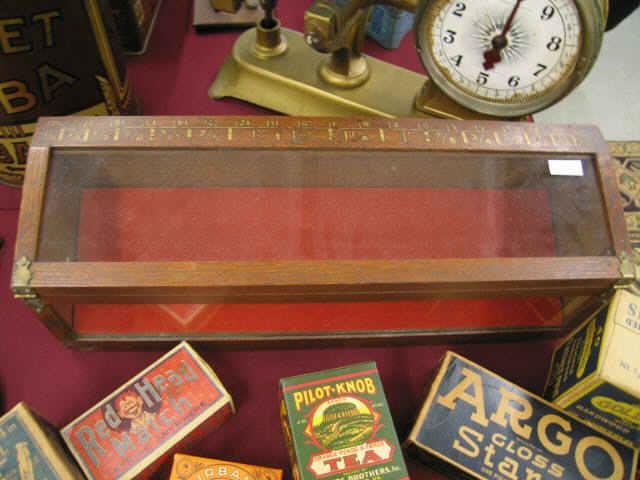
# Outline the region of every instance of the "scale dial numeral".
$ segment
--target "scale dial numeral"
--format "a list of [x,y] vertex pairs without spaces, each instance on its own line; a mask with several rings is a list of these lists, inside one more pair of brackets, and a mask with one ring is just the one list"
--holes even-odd
[[558,51],[562,43],[562,38],[561,38],[557,36],[552,36],[548,44],[547,45],[547,49],[551,51]]
[[485,72],[480,72],[477,78],[476,79],[476,83],[479,85],[486,85],[489,79],[489,74],[488,74]]
[[546,5],[542,10],[541,17],[540,15],[541,20],[550,20],[553,16],[555,13],[555,8],[551,5]]
[[453,12],[453,15],[460,17],[464,16],[463,15],[463,13],[466,9],[466,4],[461,2],[457,2],[455,8]]
[[455,41],[457,33],[456,31],[449,29],[443,37],[443,42],[449,44],[453,44]]
[[538,62],[536,69],[533,74],[536,78],[537,77],[544,71],[548,68],[546,65],[539,63]]

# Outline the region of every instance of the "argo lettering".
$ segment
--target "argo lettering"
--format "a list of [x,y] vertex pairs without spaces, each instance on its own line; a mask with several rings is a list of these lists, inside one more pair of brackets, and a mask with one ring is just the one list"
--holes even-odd
[[[498,426],[506,428],[524,440],[530,440],[534,433],[542,446],[550,453],[556,455],[572,455],[578,470],[584,480],[600,480],[602,477],[591,471],[587,460],[589,448],[598,449],[607,455],[613,466],[613,472],[607,480],[620,480],[624,478],[624,468],[622,459],[616,448],[604,438],[593,436],[586,436],[573,445],[573,439],[570,435],[573,427],[570,421],[556,414],[547,414],[540,417],[535,424],[531,423],[534,408],[530,400],[515,390],[503,387],[499,389],[499,400],[494,412],[489,412],[486,406],[483,376],[468,368],[463,368],[461,381],[444,395],[439,395],[436,400],[437,404],[455,411],[460,401],[469,405],[474,409],[468,419],[481,427],[486,427],[492,422]],[[458,436],[453,443],[453,449],[471,458],[482,457],[483,464],[488,467],[496,467],[501,474],[510,479],[517,480],[521,478],[530,479],[540,478],[536,470],[543,470],[548,474],[556,478],[562,478],[565,468],[527,446],[500,433],[492,434],[488,443],[483,446],[485,435],[481,430],[465,424],[458,429]]]

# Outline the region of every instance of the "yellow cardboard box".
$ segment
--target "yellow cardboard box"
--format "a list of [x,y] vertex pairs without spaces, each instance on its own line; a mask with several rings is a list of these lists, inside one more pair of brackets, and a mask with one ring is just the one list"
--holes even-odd
[[633,447],[640,447],[640,297],[628,291],[618,291],[609,305],[605,305],[568,336],[554,352],[545,391],[545,397],[614,437]]

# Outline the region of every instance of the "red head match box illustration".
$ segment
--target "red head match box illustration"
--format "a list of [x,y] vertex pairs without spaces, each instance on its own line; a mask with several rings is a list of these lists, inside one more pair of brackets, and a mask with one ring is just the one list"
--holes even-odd
[[213,371],[187,343],[183,342],[145,370],[72,422],[60,432],[88,479],[102,480],[146,478],[161,467],[178,448],[200,436],[209,433],[223,422],[234,410],[232,399]]

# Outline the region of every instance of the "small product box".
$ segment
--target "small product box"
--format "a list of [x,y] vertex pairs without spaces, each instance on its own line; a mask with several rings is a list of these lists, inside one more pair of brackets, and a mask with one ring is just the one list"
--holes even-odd
[[388,49],[394,49],[399,47],[402,40],[407,33],[413,28],[414,18],[414,14],[410,12],[401,10],[395,7],[387,5],[378,5],[373,8],[368,29],[368,35],[384,47]]
[[638,451],[604,435],[558,407],[452,352],[447,352],[439,368],[405,446],[425,462],[454,476],[481,479],[520,480],[585,479],[634,480]]
[[[415,14],[389,5],[376,5],[372,8],[367,31],[368,36],[385,48],[390,49],[394,49],[399,47],[402,40],[405,36],[413,27]],[[336,3],[340,6],[345,6],[348,0],[337,0]]]
[[60,441],[57,431],[28,408],[25,403],[21,402],[10,411],[0,418],[0,479],[7,480],[56,480],[80,480],[84,478],[74,462],[67,455]]
[[626,291],[617,291],[610,304],[602,307],[564,340],[554,353],[544,396],[559,406],[572,412],[595,427],[636,448],[640,447],[640,297]]
[[183,342],[71,423],[62,430],[63,437],[87,477],[92,480],[116,480],[148,477],[159,469],[179,449],[211,432],[227,419],[235,411],[232,399],[214,372],[187,342]]
[[146,51],[150,37],[154,27],[160,6],[162,0],[109,0],[120,39],[127,54],[141,54]]
[[408,479],[408,474],[381,383],[376,364],[371,362],[282,379],[280,383],[281,415],[285,437],[290,456],[294,480],[312,480],[321,479],[333,480],[364,479],[395,480]]
[[169,480],[282,480],[282,470],[258,466],[248,465],[239,463],[180,454],[174,455],[173,466]]

